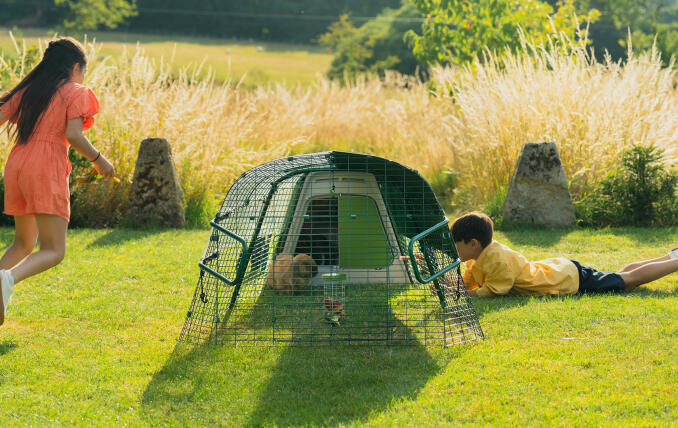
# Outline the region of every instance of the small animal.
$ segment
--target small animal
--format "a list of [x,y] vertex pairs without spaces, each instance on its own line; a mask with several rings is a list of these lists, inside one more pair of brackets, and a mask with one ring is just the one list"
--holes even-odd
[[268,289],[275,289],[280,294],[292,294],[296,291],[303,290],[309,285],[310,281],[318,272],[318,268],[316,262],[308,254],[299,254],[294,257],[288,254],[279,254],[274,261],[268,274],[266,281],[266,285]]

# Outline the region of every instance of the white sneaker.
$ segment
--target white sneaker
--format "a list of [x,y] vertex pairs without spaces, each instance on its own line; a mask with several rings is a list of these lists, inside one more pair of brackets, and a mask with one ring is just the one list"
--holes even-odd
[[14,282],[13,278],[10,273],[6,270],[0,270],[0,289],[1,293],[0,308],[0,324],[4,323],[5,312],[8,305],[10,303],[13,292]]
[[668,256],[672,259],[678,259],[678,247],[675,248],[669,252]]

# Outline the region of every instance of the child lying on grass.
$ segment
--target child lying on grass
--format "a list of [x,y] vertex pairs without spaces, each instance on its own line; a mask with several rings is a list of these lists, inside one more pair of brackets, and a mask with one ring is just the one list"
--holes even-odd
[[678,248],[673,249],[668,255],[650,260],[633,262],[616,273],[599,271],[582,265],[577,261],[562,257],[530,262],[521,254],[502,244],[493,240],[493,222],[487,215],[480,213],[469,213],[456,220],[450,229],[461,261],[467,263],[463,278],[471,296],[493,296],[510,294],[527,295],[568,295],[578,293],[600,293],[630,291],[641,285],[678,271]]

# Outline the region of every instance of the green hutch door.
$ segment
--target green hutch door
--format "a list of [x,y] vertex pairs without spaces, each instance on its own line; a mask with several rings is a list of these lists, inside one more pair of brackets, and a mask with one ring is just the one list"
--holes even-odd
[[393,258],[378,209],[373,199],[366,196],[339,196],[338,201],[339,267],[344,268],[384,268],[390,265]]

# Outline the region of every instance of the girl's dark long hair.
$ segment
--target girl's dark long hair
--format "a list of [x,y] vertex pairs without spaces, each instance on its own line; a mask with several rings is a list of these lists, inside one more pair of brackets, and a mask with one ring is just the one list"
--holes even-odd
[[17,108],[9,119],[11,123],[16,121],[16,127],[10,136],[19,144],[25,144],[33,132],[39,121],[41,116],[48,107],[54,95],[62,84],[70,81],[71,71],[76,63],[83,69],[87,64],[85,53],[80,43],[69,37],[51,41],[45,51],[41,62],[27,75],[21,81],[18,85],[0,98],[0,106],[5,104],[17,93],[24,90]]

